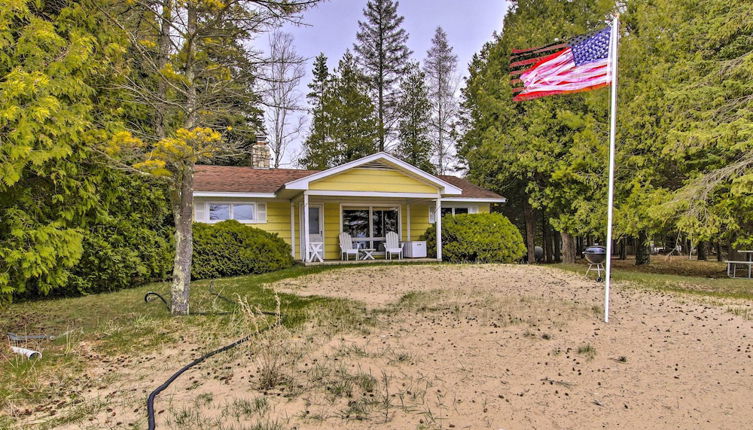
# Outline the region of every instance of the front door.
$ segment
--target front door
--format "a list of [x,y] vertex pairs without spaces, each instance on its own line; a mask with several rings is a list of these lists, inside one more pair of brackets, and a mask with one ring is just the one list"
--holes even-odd
[[[314,206],[310,205],[308,210],[309,232],[308,242],[318,242],[322,244],[322,250],[323,248],[324,237],[323,226],[323,213],[322,206]],[[302,259],[304,259],[307,254],[305,249],[304,234],[305,228],[303,214],[303,205],[301,205],[299,210],[300,218],[300,248]]]

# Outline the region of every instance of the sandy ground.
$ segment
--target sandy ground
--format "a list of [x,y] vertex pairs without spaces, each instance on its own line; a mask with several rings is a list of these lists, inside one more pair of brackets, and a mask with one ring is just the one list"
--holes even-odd
[[[552,268],[508,265],[448,266],[428,265],[343,269],[272,284],[275,289],[299,294],[341,297],[363,302],[373,317],[372,324],[340,331],[314,324],[297,332],[278,332],[187,372],[158,398],[158,428],[242,428],[353,429],[488,428],[495,429],[688,428],[733,429],[751,428],[753,421],[753,322],[729,312],[730,307],[751,307],[750,301],[713,301],[693,296],[680,296],[617,285],[613,288],[611,322],[602,323],[603,285]],[[117,380],[85,395],[107,403],[96,415],[67,428],[142,428],[145,394],[174,370],[173,361],[192,357],[190,344],[149,357],[115,359]],[[105,370],[87,376],[107,381]],[[262,387],[269,376],[273,383]]]

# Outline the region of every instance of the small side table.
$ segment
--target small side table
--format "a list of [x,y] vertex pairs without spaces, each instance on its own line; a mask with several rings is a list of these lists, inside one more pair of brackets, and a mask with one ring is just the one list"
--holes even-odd
[[363,260],[374,260],[374,258],[373,254],[376,250],[377,249],[367,248],[360,248],[358,252],[362,254],[360,259]]

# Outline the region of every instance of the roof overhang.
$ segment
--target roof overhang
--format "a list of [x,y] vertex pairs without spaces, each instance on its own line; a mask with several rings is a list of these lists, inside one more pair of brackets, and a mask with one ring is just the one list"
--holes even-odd
[[194,197],[214,197],[247,198],[270,198],[274,199],[278,196],[274,193],[243,192],[226,192],[204,191],[194,191],[193,194]]
[[391,155],[384,152],[380,152],[375,154],[356,160],[286,183],[281,189],[290,190],[309,190],[309,183],[334,175],[338,174],[359,166],[377,161],[381,162],[397,169],[413,177],[422,181],[433,185],[437,187],[440,194],[447,195],[461,195],[463,190],[435,176],[425,172]]
[[444,197],[440,199],[443,202],[461,202],[484,203],[503,203],[507,202],[507,198],[479,198],[457,197]]

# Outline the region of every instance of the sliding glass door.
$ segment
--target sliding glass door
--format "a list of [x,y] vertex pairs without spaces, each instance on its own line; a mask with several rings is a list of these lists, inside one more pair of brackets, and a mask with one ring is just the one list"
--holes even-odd
[[399,207],[360,206],[358,207],[342,207],[342,231],[350,234],[356,246],[360,248],[369,248],[374,249],[378,252],[384,252],[383,246],[387,232],[394,232],[399,234]]

